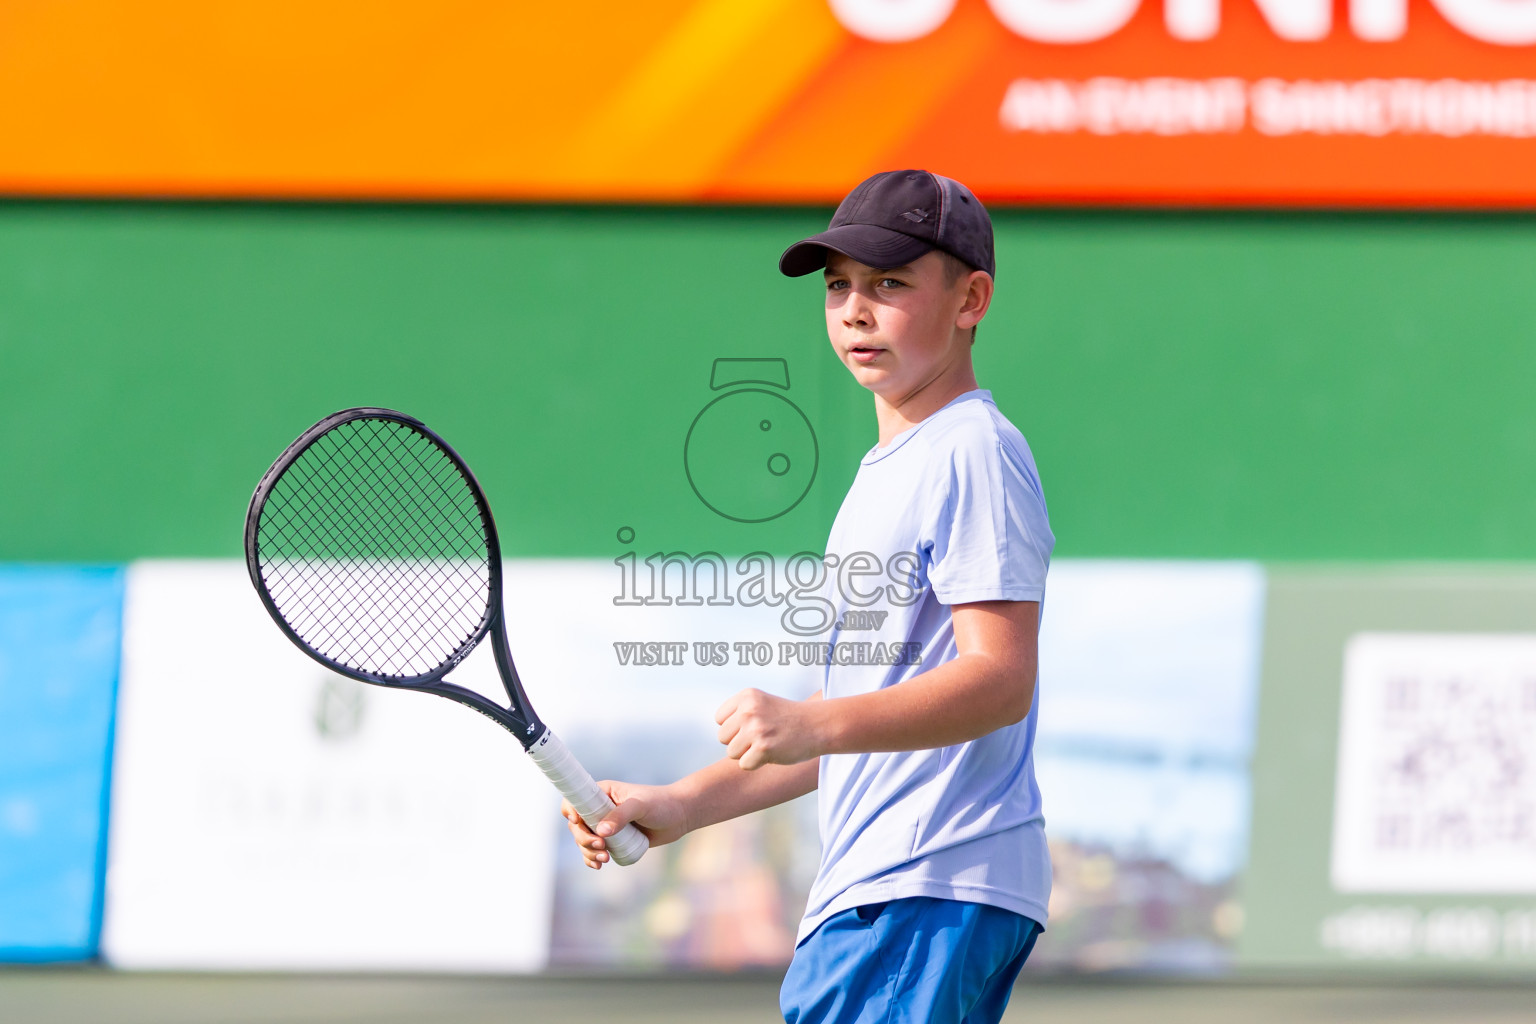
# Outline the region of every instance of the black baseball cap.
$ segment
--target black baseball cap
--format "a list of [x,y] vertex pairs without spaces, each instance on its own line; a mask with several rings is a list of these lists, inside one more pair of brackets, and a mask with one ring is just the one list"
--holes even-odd
[[968,188],[957,181],[923,170],[908,169],[878,173],[859,184],[842,200],[826,230],[794,244],[782,253],[779,264],[782,274],[796,278],[825,268],[829,249],[869,266],[884,269],[904,266],[935,248],[948,252],[966,264],[995,277],[995,257],[992,225],[986,209]]

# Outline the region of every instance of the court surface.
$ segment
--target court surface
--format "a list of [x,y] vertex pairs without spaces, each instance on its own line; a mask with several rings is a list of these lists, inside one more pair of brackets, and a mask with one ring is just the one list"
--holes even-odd
[[[624,1019],[632,1024],[771,1024],[782,1019],[776,1013],[777,978],[604,979],[124,974],[95,970],[7,970],[0,970],[0,1020],[10,1024],[189,1024],[194,1021],[239,1024],[356,1022],[360,1024],[485,1024],[523,1021]],[[1180,1024],[1265,1024],[1285,1022],[1529,1022],[1536,1018],[1536,987],[1509,986],[1194,984],[1034,980],[1019,985],[1005,1020],[1038,1024],[1146,1024],[1165,1021]]]

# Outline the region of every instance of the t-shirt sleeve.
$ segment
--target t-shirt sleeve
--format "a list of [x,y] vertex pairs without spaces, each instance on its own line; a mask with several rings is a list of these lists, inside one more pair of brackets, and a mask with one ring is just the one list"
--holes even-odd
[[929,581],[937,598],[946,605],[992,600],[1043,601],[1046,575],[1054,539],[1049,527],[1042,489],[1032,462],[993,435],[964,439],[951,453],[947,470],[938,469],[925,531]]

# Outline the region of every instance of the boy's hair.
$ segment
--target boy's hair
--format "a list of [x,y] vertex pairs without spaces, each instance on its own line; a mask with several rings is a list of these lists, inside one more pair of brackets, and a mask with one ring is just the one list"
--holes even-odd
[[942,249],[933,249],[940,257],[944,267],[947,286],[953,287],[962,278],[976,269],[952,254]]
[[[944,271],[946,285],[952,288],[964,277],[977,269],[954,255],[942,249],[935,248],[933,251],[939,255]],[[978,325],[973,325],[971,331],[971,342],[974,346]]]

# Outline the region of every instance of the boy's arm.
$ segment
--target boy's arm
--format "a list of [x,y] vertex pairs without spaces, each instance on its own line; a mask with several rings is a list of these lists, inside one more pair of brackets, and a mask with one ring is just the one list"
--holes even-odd
[[[817,789],[818,763],[813,759],[790,765],[770,765],[761,770],[747,772],[734,759],[724,758],[668,786],[646,786],[608,781],[599,784],[618,805],[599,824],[596,833],[588,829],[567,801],[562,803],[562,812],[589,868],[598,868],[608,860],[604,839],[631,821],[657,846],[672,842],[691,831],[793,799]],[[820,702],[820,692],[807,701],[786,703]]]
[[791,765],[826,754],[930,749],[969,741],[1025,718],[1033,704],[1036,675],[1039,601],[990,601],[952,606],[952,618],[958,657],[899,684],[869,693],[814,703],[789,701],[755,690],[744,690],[725,703],[718,714],[721,742],[727,744],[727,756],[749,771],[769,765]]

